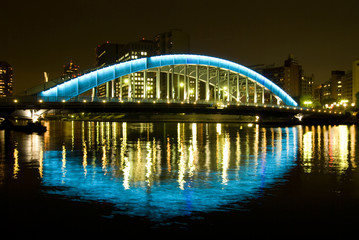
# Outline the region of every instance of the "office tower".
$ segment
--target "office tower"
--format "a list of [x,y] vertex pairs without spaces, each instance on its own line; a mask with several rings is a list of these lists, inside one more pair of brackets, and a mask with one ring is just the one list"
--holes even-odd
[[172,30],[162,33],[156,35],[154,39],[156,51],[156,55],[171,54],[181,54],[190,53],[190,39],[189,34],[181,30],[177,29],[172,29]]
[[4,61],[0,61],[0,97],[8,97],[13,95],[13,69],[10,64]]
[[355,60],[352,65],[352,101],[355,102],[356,100],[355,94],[359,92],[359,60]]
[[[117,44],[106,42],[105,44],[99,45],[96,49],[96,54],[97,66],[100,67],[116,63],[148,57],[154,55],[154,41],[142,39],[141,40],[124,44]],[[125,98],[141,98],[146,93],[149,98],[153,98],[153,88],[147,87],[145,93],[144,73],[140,72],[119,78],[101,85],[97,89],[97,96],[111,98],[116,97],[121,98],[125,95]],[[147,85],[153,85],[154,73],[148,73],[147,78]]]
[[345,73],[345,71],[342,71],[336,70],[331,72],[330,84],[331,90],[331,99],[334,101],[341,101],[343,98],[342,93],[343,95],[343,84]]
[[79,70],[79,66],[74,64],[71,59],[70,63],[63,66],[64,68],[63,76],[67,76],[76,77],[78,74]]
[[257,70],[271,80],[279,86],[293,98],[298,101],[303,92],[301,87],[303,79],[304,81],[302,66],[298,64],[293,55],[290,54],[288,58],[285,61],[283,66],[275,67],[268,67]]

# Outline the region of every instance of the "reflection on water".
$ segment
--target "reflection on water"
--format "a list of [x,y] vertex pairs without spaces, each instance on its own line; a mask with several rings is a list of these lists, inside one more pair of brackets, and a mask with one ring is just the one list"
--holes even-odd
[[304,133],[300,143],[301,147],[302,161],[301,165],[306,173],[310,173],[313,171],[319,171],[323,170],[328,171],[333,171],[341,173],[345,171],[350,167],[352,169],[356,168],[355,157],[355,148],[356,142],[355,138],[356,134],[356,128],[353,124],[352,126],[341,125],[339,126],[307,126],[302,130]]
[[[24,164],[38,169],[38,175],[43,185],[56,188],[45,188],[47,194],[55,194],[80,201],[110,202],[120,213],[147,217],[158,220],[176,216],[187,215],[199,211],[203,212],[226,209],[231,203],[257,198],[262,190],[284,180],[287,173],[297,164],[307,173],[318,171],[329,171],[342,172],[356,167],[355,158],[356,126],[305,126],[264,128],[257,125],[190,123],[145,123],[91,122],[45,122],[49,130],[43,136],[34,134],[21,136],[20,142],[14,142],[12,156],[13,166],[12,175],[13,179],[20,178]],[[5,169],[3,162],[0,162],[0,185],[3,181]],[[1,149],[5,148],[4,143],[5,135],[4,131],[0,131]]]

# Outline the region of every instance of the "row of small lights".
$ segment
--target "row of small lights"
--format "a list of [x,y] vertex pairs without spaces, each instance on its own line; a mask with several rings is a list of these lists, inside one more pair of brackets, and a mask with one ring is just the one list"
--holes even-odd
[[[293,107],[288,107],[290,106],[284,107],[285,106],[280,106],[276,108],[284,109],[283,108],[289,109],[292,108],[296,110],[303,110],[303,108]],[[338,112],[334,111],[335,112],[324,110],[323,111],[325,113],[342,114],[342,112]],[[322,110],[318,109],[319,110],[313,109],[311,109],[307,108],[306,111],[321,112],[322,112]],[[14,103],[18,103],[19,101],[16,99],[14,99]],[[38,102],[41,103],[44,101],[41,99],[39,99]],[[102,103],[106,103],[108,101],[104,100],[103,99]],[[124,103],[124,101],[123,100],[119,100],[120,103]],[[88,100],[83,100],[83,103],[86,103],[87,101]],[[255,106],[256,107],[261,107],[257,104],[253,106]],[[62,102],[64,103],[67,101],[63,99]],[[168,101],[167,100],[167,104],[169,104],[172,102]],[[277,107],[273,105],[270,107],[274,108]],[[153,104],[158,103],[155,101],[153,101]],[[266,106],[268,105],[263,105],[264,108],[268,107]],[[141,101],[137,101],[137,103],[141,103]],[[182,102],[181,100],[181,104],[184,104],[183,100]],[[197,104],[197,102],[193,102],[193,104]],[[237,102],[237,106],[240,106],[239,102],[238,104]],[[227,106],[231,105],[228,102]],[[222,105],[218,104],[216,105],[220,106]]]

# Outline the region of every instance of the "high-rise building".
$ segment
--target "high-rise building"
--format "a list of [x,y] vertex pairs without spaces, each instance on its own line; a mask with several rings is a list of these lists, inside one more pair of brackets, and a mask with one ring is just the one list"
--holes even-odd
[[179,29],[172,29],[172,30],[162,33],[156,35],[154,39],[156,51],[156,55],[171,54],[190,53],[190,39],[189,34]]
[[[123,62],[151,56],[155,54],[154,47],[154,41],[142,39],[141,40],[124,44],[117,44],[106,42],[105,44],[99,45],[96,49],[96,54],[97,66],[100,67],[116,63],[117,62]],[[144,73],[134,73],[129,76],[113,80],[113,81],[100,85],[97,89],[97,97],[112,97],[127,96],[130,98],[137,98],[141,97],[145,94],[144,83]],[[148,73],[146,85],[153,86],[154,73]],[[149,98],[153,98],[153,89],[147,86],[147,93]]]
[[314,74],[313,74],[310,76],[303,75],[302,77],[301,86],[301,96],[305,98],[306,99],[311,99],[313,98],[314,90]]
[[74,64],[71,59],[70,63],[63,66],[64,68],[63,76],[67,76],[76,77],[79,71],[79,66]]
[[353,99],[353,85],[352,87],[353,80],[353,76],[352,71],[348,71],[343,77],[342,82],[342,88],[341,92],[342,94],[342,98],[340,99],[348,100],[348,102],[354,103],[355,101],[355,95]]
[[314,90],[314,101],[318,102],[323,105],[324,104],[326,104],[329,100],[330,102],[331,96],[331,86],[330,81],[328,81],[324,83],[317,86],[316,87]]
[[[302,90],[309,92],[307,85],[312,84],[312,79],[303,77],[303,73],[302,66],[298,64],[291,53],[285,61],[283,66],[276,67],[272,66],[263,68],[257,70],[269,79],[276,83],[280,87],[292,97],[298,101],[302,95]],[[304,82],[306,86],[301,87]]]
[[345,71],[342,71],[336,70],[331,72],[330,84],[331,90],[331,99],[333,99],[335,101],[339,101],[343,99],[343,84],[345,73]]
[[112,64],[117,62],[120,57],[119,54],[119,48],[120,50],[123,46],[122,44],[112,43],[111,43],[107,41],[106,43],[100,45],[99,44],[95,50],[96,58],[96,66],[99,67],[103,67],[103,66]]
[[356,100],[355,94],[359,92],[359,59],[357,60],[355,60],[352,65],[352,101],[355,102]]
[[[101,67],[119,62],[123,62],[156,55],[182,53],[189,53],[189,36],[185,31],[175,29],[164,33],[157,34],[154,38],[154,40],[147,40],[143,38],[141,40],[124,44],[119,44],[106,42],[96,48],[96,62],[98,67]],[[92,94],[101,97],[136,98],[141,98],[145,96],[148,98],[155,98],[156,87],[154,81],[157,73],[148,71],[142,72],[134,73],[101,85],[97,87],[97,93]]]
[[13,70],[12,66],[8,63],[4,61],[0,61],[0,97],[8,97],[13,95]]

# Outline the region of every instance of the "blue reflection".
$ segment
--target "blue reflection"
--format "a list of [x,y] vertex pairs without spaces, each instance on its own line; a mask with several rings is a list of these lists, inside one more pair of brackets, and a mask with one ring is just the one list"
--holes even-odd
[[[48,193],[64,195],[74,200],[104,202],[113,204],[118,211],[123,214],[148,217],[154,220],[161,220],[178,216],[190,215],[195,212],[204,212],[221,210],[231,203],[244,201],[258,196],[262,190],[282,180],[284,175],[292,168],[296,160],[297,152],[297,127],[264,129],[256,127],[242,129],[212,124],[203,125],[195,124],[178,124],[174,132],[178,136],[172,136],[171,141],[149,136],[144,139],[140,138],[136,141],[129,141],[128,136],[144,129],[131,128],[125,122],[121,127],[121,141],[116,149],[105,146],[96,148],[87,145],[89,141],[83,140],[83,149],[79,150],[66,149],[65,144],[62,150],[54,151],[45,151],[43,159],[43,185],[53,187]],[[90,149],[96,149],[97,153],[91,152]],[[91,134],[81,134],[86,136]],[[205,151],[209,149],[210,153]]]

